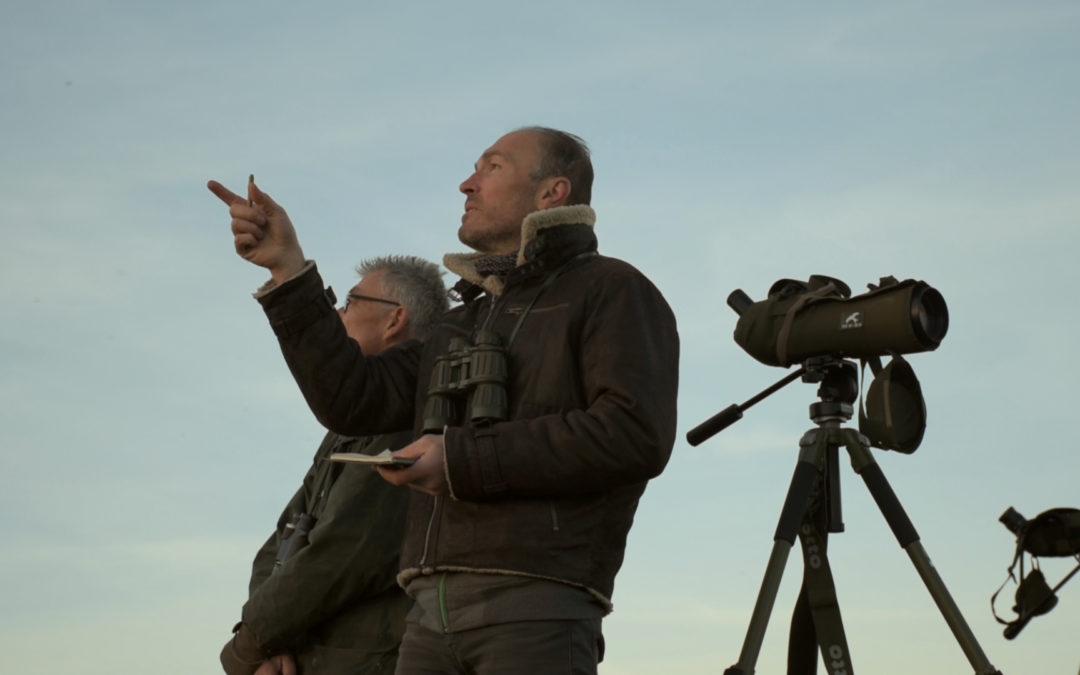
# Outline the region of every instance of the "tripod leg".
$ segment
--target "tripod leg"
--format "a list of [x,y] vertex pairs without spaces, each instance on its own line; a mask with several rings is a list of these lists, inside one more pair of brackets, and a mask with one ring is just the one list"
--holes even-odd
[[977,675],[1001,675],[999,671],[990,663],[930,560],[913,525],[880,468],[869,451],[867,441],[854,429],[845,429],[845,444],[850,455],[855,472],[861,476],[900,545],[907,553],[913,564]]
[[802,438],[799,461],[796,465],[775,533],[773,546],[737,664],[725,670],[725,675],[752,675],[761,649],[770,615],[773,609],[786,563],[808,505],[813,486],[821,467],[827,443],[826,434],[811,430]]

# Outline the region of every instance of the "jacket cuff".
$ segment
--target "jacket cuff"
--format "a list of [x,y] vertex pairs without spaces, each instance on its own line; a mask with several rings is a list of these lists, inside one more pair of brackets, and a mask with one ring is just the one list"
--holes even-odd
[[236,626],[234,636],[226,643],[221,652],[220,659],[223,669],[227,675],[252,675],[267,657],[259,646],[254,632],[245,624],[241,623]]
[[281,286],[286,285],[294,279],[300,276],[316,265],[313,260],[306,260],[304,266],[294,275],[280,285],[275,282],[272,278],[268,280],[261,286],[260,286],[252,296],[258,299],[272,292]]
[[278,338],[286,338],[299,333],[327,314],[336,313],[336,297],[331,287],[323,287],[323,282],[313,261],[309,263],[300,274],[273,288],[256,294],[256,298],[263,308],[269,320],[272,329]]
[[479,501],[499,498],[509,490],[501,470],[496,442],[498,435],[493,427],[472,428],[468,427],[449,427],[444,434],[444,461],[448,486],[453,499]]

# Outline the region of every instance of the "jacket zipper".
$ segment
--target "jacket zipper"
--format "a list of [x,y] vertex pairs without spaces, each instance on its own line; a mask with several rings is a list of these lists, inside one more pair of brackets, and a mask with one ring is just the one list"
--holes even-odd
[[422,568],[426,562],[428,556],[432,531],[434,526],[436,517],[439,509],[440,495],[435,495],[431,514],[426,529],[424,541],[424,545],[418,565]]
[[444,633],[450,633],[448,610],[446,603],[445,588],[447,573],[444,572],[439,580],[438,589],[438,600],[440,615]]

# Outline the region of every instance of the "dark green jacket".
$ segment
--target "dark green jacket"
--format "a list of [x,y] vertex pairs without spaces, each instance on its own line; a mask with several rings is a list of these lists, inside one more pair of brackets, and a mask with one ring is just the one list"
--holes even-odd
[[[396,449],[410,442],[411,432],[357,439],[330,433],[325,437],[301,486],[280,516],[277,528],[255,556],[247,603],[243,606],[242,621],[253,630],[261,647],[274,652],[289,651],[295,655],[302,674],[393,673],[408,604],[406,597],[395,581],[410,491],[387,484],[368,466],[331,462],[326,459],[333,452],[377,453],[387,448]],[[309,543],[275,570],[275,561],[286,525],[300,512],[309,512],[317,519],[309,534]],[[325,486],[321,498],[315,493]]]

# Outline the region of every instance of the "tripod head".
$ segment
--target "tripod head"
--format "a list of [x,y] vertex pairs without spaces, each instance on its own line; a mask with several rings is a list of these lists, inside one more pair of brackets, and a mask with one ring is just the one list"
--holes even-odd
[[[898,354],[883,368],[875,358],[867,364],[875,374],[865,397],[865,412],[860,405],[858,429],[874,447],[910,454],[919,446],[925,429],[926,410],[919,383],[910,365]],[[854,416],[854,404],[860,394],[858,367],[853,361],[836,356],[819,356],[806,359],[802,366],[742,404],[733,404],[689,431],[686,436],[688,444],[696,446],[740,419],[745,410],[801,376],[804,382],[820,384],[817,394],[820,400],[810,406],[810,419],[820,426],[830,422],[846,423]]]
[[846,422],[851,419],[854,413],[854,404],[859,392],[858,388],[857,367],[852,361],[829,357],[816,357],[807,360],[803,367],[802,381],[810,383],[820,382],[817,394],[820,400],[810,405],[810,419],[819,425],[831,420]]
[[696,446],[741,419],[744,411],[800,377],[806,383],[820,383],[817,393],[820,400],[810,405],[810,417],[815,423],[822,424],[830,420],[849,421],[854,413],[854,403],[858,396],[857,365],[852,361],[829,356],[820,356],[807,359],[802,366],[741,404],[732,404],[688,432],[686,436],[689,445]]

